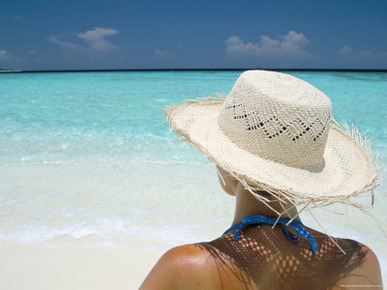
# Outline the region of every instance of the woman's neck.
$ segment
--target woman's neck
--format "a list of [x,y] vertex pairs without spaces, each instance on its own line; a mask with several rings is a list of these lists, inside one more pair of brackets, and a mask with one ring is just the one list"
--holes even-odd
[[260,194],[264,194],[263,198],[269,199],[268,205],[254,197],[249,191],[245,189],[243,185],[239,183],[235,188],[236,204],[236,208],[234,218],[233,225],[241,222],[243,217],[247,215],[258,215],[273,216],[277,217],[279,214],[277,213],[282,213],[287,210],[287,212],[282,215],[282,217],[291,218],[298,215],[297,209],[290,202],[286,203],[282,203],[267,193],[263,192]]

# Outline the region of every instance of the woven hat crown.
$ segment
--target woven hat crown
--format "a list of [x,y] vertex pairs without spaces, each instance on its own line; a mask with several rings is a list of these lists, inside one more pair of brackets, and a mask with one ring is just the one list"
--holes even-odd
[[225,134],[239,147],[263,158],[295,167],[301,168],[318,167],[323,166],[324,161],[323,157],[328,135],[331,112],[331,101],[324,93],[306,82],[287,74],[264,71],[246,71],[239,77],[225,101],[218,117],[218,124]]

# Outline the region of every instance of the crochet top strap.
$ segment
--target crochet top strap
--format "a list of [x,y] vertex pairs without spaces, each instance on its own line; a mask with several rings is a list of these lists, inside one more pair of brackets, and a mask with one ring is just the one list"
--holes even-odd
[[[299,219],[295,219],[289,223],[290,219],[286,218],[278,218],[260,215],[250,215],[243,217],[242,222],[235,225],[228,229],[223,235],[227,234],[230,232],[235,230],[234,235],[234,242],[239,240],[240,231],[245,227],[250,225],[269,224],[273,225],[279,223],[277,224],[282,224],[283,229],[288,239],[292,241],[298,241],[301,235],[305,237],[311,243],[312,247],[312,252],[315,253],[318,251],[315,239],[303,226],[302,228],[302,223]],[[297,233],[297,237],[292,237],[288,231],[287,226],[292,227]]]

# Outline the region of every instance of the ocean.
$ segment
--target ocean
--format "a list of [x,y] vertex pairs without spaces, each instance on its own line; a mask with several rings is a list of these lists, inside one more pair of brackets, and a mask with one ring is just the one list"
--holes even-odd
[[[151,248],[166,249],[180,244],[211,240],[219,236],[231,223],[234,210],[234,198],[223,193],[218,183],[215,168],[201,153],[186,143],[175,143],[179,140],[169,129],[163,114],[163,106],[190,98],[203,97],[219,93],[227,95],[241,71],[120,71],[114,72],[0,73],[0,241],[34,244],[91,246],[102,245],[137,248]],[[387,159],[387,72],[375,72],[289,71],[289,73],[308,81],[327,94],[332,99],[334,119],[354,123],[372,139],[380,160]],[[383,270],[384,280],[387,276],[387,240],[373,219],[360,219],[356,209],[338,206],[348,217],[339,216],[323,211],[316,211],[315,216],[330,235],[359,240],[373,249],[379,257]],[[379,194],[372,212],[382,229],[387,227],[387,195]],[[321,229],[312,217],[306,213],[301,216],[305,224]],[[387,192],[387,181],[383,181],[376,193]],[[371,197],[365,197],[362,202],[370,204]]]

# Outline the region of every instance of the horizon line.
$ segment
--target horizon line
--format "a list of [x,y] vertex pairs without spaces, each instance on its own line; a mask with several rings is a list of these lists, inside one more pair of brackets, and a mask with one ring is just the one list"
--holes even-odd
[[234,71],[257,70],[287,71],[298,71],[335,72],[387,72],[387,69],[366,69],[344,68],[266,68],[258,67],[256,68],[152,68],[146,69],[142,68],[130,69],[87,69],[51,70],[20,70],[4,69],[0,69],[0,73],[47,73],[86,72],[124,72],[126,71],[131,72],[171,71]]

